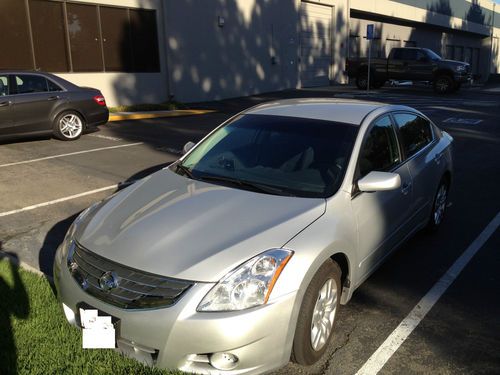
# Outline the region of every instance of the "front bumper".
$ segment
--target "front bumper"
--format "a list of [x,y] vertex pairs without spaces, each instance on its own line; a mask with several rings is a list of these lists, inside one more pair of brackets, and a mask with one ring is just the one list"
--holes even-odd
[[[237,312],[196,312],[199,303],[214,284],[202,283],[195,284],[176,304],[170,307],[157,309],[125,310],[105,303],[85,293],[70,274],[66,266],[62,267],[56,261],[54,268],[54,277],[59,299],[65,306],[65,310],[70,309],[75,318],[71,323],[79,325],[78,311],[81,304],[95,308],[118,319],[117,340],[118,350],[149,365],[153,365],[161,368],[178,369],[188,372],[203,373],[246,374],[261,373],[283,366],[289,361],[296,321],[296,292],[287,295],[264,306]],[[237,367],[230,371],[217,370],[209,362],[210,353],[226,352],[237,356],[239,360]]]
[[472,80],[472,74],[471,76],[470,72],[462,72],[464,73],[455,72],[454,75],[454,81],[458,83],[470,83]]

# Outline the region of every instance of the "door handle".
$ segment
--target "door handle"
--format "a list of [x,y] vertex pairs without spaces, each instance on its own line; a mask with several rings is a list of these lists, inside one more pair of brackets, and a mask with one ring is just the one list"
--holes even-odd
[[10,101],[3,101],[5,102],[0,102],[0,107],[9,106],[13,103]]
[[411,187],[411,183],[407,182],[409,183],[404,183],[401,188],[401,190],[402,194],[407,195],[409,192]]
[[57,96],[52,96],[47,99],[47,100],[51,101],[60,99],[60,96],[56,95]]

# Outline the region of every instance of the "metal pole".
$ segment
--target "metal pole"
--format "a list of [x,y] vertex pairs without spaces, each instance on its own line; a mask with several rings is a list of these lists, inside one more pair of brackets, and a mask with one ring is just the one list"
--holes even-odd
[[368,70],[367,87],[367,93],[369,92],[370,84],[370,80],[371,62],[371,48],[372,40],[370,39],[368,39],[369,43],[368,56]]

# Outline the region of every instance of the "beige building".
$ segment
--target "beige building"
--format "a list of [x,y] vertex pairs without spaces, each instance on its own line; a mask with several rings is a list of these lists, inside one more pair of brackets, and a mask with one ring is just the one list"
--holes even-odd
[[5,44],[0,59],[0,69],[38,69],[53,72],[79,85],[97,87],[105,94],[109,105],[166,101],[170,98],[184,102],[212,100],[291,88],[319,86],[348,83],[344,67],[348,58],[362,57],[367,55],[366,24],[375,24],[375,38],[372,43],[372,57],[385,57],[395,46],[414,46],[430,48],[444,57],[470,62],[477,80],[486,80],[491,73],[496,74],[500,69],[499,45],[500,29],[500,14],[490,0],[147,0],[0,0],[0,32]]

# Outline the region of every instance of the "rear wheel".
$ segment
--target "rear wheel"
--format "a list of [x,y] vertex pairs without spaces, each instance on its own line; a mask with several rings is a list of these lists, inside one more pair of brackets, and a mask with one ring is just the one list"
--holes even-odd
[[311,365],[320,360],[327,348],[332,336],[336,320],[336,314],[338,310],[340,302],[341,286],[341,271],[339,265],[330,259],[322,265],[314,276],[305,293],[302,303],[297,324],[293,345],[292,356],[292,361],[304,365]]
[[428,231],[436,231],[441,224],[444,217],[448,199],[449,183],[447,179],[444,176],[439,185],[436,193],[434,199],[432,211],[429,220],[427,227]]
[[67,111],[62,113],[57,116],[54,122],[53,128],[53,132],[55,137],[61,140],[67,141],[74,140],[78,139],[81,135],[83,131],[84,126],[84,122],[80,114],[74,111]]
[[436,77],[433,84],[435,93],[444,94],[451,92],[454,86],[454,84],[453,80],[450,76],[446,75],[441,75]]

